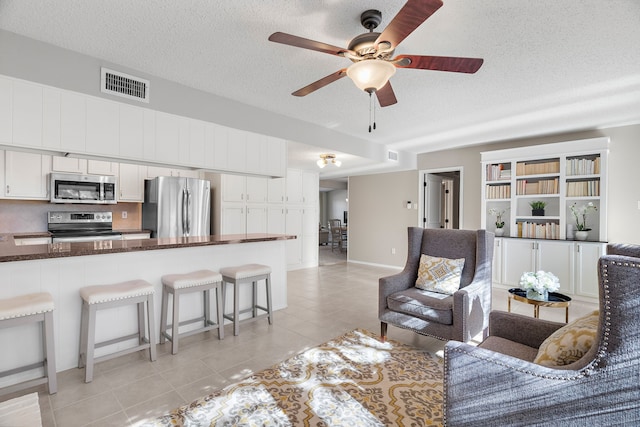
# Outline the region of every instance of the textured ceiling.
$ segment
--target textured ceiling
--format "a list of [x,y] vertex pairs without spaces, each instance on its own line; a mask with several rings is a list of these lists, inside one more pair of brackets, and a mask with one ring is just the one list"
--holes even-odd
[[[399,102],[395,105],[377,110],[377,131],[367,133],[369,110],[368,94],[359,91],[347,77],[300,99],[290,93],[351,63],[347,59],[269,42],[267,38],[273,32],[280,31],[344,47],[351,38],[365,31],[358,22],[361,11],[373,8],[383,11],[382,30],[405,2],[384,0],[316,1],[266,0],[221,1],[199,0],[180,1],[158,0],[0,0],[0,28],[180,83],[294,119],[330,129],[357,143],[417,153],[484,142],[640,122],[640,2],[636,0],[444,0],[445,5],[401,43],[395,54],[413,54],[482,57],[486,62],[474,75],[405,69],[399,69],[391,81]],[[325,177],[376,169],[379,162],[346,144],[341,152],[344,167],[322,169]],[[301,133],[291,148],[290,166],[312,168],[318,153],[337,147],[307,147],[305,135]]]

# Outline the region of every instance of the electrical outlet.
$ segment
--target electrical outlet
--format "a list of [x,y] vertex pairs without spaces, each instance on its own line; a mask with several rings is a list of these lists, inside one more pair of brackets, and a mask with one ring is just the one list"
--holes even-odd
[[127,215],[128,217],[127,211],[122,211],[122,219],[127,219]]
[[394,255],[396,254],[396,250],[395,248],[391,248],[391,254]]

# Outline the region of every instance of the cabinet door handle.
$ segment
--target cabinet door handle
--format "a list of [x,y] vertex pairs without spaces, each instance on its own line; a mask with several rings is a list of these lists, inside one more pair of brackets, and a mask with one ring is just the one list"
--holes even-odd
[[9,194],[10,194],[10,186],[8,185],[6,185],[6,193]]

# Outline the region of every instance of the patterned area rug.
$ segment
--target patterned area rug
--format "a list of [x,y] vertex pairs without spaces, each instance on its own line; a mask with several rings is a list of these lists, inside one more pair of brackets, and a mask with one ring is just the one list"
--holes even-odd
[[384,343],[378,341],[377,336],[365,330],[357,329],[338,338],[299,354],[281,363],[180,408],[145,425],[150,426],[238,426],[429,426],[442,424],[442,379],[443,365],[441,359],[428,353],[391,340]]

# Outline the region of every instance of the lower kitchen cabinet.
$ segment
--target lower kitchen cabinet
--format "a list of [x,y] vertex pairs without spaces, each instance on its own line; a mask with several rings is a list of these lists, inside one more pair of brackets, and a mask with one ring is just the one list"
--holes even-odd
[[498,238],[495,244],[501,250],[494,252],[494,271],[493,276],[494,284],[503,286],[507,288],[518,287],[520,278],[523,272],[541,270],[553,273],[559,278],[560,284],[559,292],[572,296],[578,296],[592,298],[598,298],[598,278],[597,269],[598,259],[606,252],[606,244],[598,242],[558,241],[504,238]]

